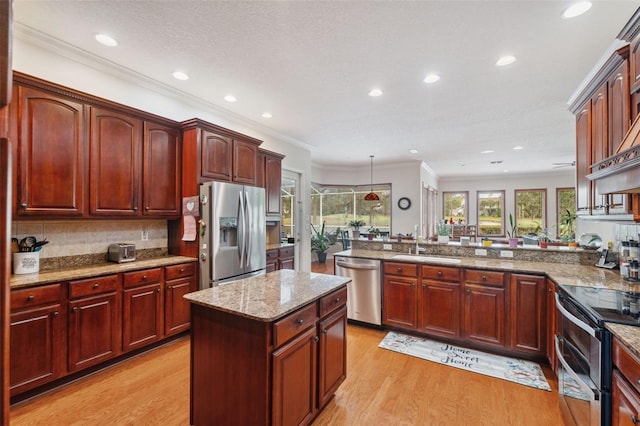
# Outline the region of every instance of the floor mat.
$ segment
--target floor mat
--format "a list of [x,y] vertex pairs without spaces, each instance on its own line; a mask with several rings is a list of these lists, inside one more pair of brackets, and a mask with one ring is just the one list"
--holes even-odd
[[424,338],[407,335],[395,332],[389,332],[381,342],[379,347],[438,363],[485,375],[510,381],[543,390],[552,391],[540,366],[533,362],[490,354],[475,350],[435,341]]

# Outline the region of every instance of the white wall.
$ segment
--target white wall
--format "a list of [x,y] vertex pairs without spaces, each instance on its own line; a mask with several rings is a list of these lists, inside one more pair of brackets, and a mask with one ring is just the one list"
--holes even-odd
[[[119,103],[177,121],[181,121],[196,117],[264,141],[260,147],[286,155],[281,166],[285,169],[295,171],[301,174],[303,193],[303,210],[305,217],[309,215],[309,193],[311,164],[309,147],[303,143],[280,135],[259,123],[251,121],[211,104],[153,81],[127,70],[46,39],[39,38],[23,31],[16,31],[13,46],[13,69],[18,71]],[[310,251],[309,232],[304,232],[301,241],[299,264],[302,269],[310,270]]]

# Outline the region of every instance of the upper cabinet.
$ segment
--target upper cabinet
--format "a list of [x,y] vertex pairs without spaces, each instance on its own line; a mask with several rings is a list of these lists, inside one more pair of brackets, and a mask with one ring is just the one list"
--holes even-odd
[[174,122],[17,73],[15,83],[17,99],[9,109],[9,131],[17,141],[14,159],[15,179],[14,211],[17,217],[169,217],[177,217],[181,214],[180,171],[180,155],[181,143],[178,123]]
[[0,2],[0,110],[10,103],[12,94],[12,0]]
[[262,149],[258,149],[258,159],[257,186],[265,188],[265,205],[266,215],[270,217],[279,217],[281,214],[281,183],[282,179],[281,164],[284,156],[280,154]]

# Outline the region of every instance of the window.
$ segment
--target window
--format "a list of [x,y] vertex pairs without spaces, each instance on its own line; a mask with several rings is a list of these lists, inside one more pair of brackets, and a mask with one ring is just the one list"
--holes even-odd
[[566,188],[556,188],[556,204],[557,208],[556,212],[557,234],[556,236],[569,241],[575,238],[576,201],[575,196],[575,188],[571,187]]
[[364,196],[371,191],[371,185],[349,186],[328,186],[317,184],[311,184],[311,223],[315,226],[321,226],[323,220],[328,230],[334,230],[339,227],[343,229],[349,228],[349,222],[356,219],[363,220],[366,224],[362,232],[372,226],[379,229],[383,234],[389,235],[391,219],[390,215],[391,209],[391,184],[379,184],[373,185],[373,191],[379,195],[380,201],[365,201]]
[[517,231],[517,235],[532,234],[537,234],[543,229],[547,227],[546,220],[546,189],[530,189],[528,190],[515,190],[515,223]]
[[478,236],[504,236],[504,204],[505,194],[504,190],[499,190],[495,191],[478,191],[477,196]]
[[296,204],[295,189],[295,181],[284,177],[283,176],[281,186],[282,219],[281,224],[281,231],[284,235],[293,237],[295,234],[295,210]]
[[442,218],[448,220],[453,219],[454,223],[460,223],[467,224],[468,216],[468,205],[467,201],[468,197],[468,192],[464,191],[465,192],[443,192],[443,214]]

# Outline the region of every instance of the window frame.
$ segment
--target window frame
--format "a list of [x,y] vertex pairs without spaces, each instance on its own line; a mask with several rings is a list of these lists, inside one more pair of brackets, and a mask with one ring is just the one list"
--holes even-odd
[[[505,212],[506,192],[503,188],[503,190],[478,190],[476,193],[476,200],[477,236],[480,237],[505,237]],[[497,193],[501,194],[501,199],[502,199],[500,224],[501,228],[501,233],[497,234],[485,234],[481,233],[480,212],[480,204],[481,194],[485,193]]]
[[560,215],[561,217],[560,204],[560,191],[567,191],[572,190],[574,193],[574,198],[573,209],[574,215],[577,211],[576,206],[576,194],[577,192],[575,187],[557,187],[556,190],[556,238],[561,238],[560,233],[561,232],[560,225],[561,220]]
[[465,201],[464,206],[464,210],[465,224],[469,224],[469,191],[442,191],[442,219],[448,219],[452,216],[449,214],[445,214],[445,205],[446,207],[445,197],[449,194],[460,194],[464,195],[464,199]]
[[[516,231],[519,228],[518,222],[519,218],[518,211],[518,193],[534,192],[538,192],[543,194],[542,199],[542,219],[540,225],[540,230],[542,231],[548,227],[547,219],[548,215],[547,188],[530,188],[528,189],[514,189],[514,212]],[[520,237],[523,235],[517,231],[516,232],[516,236]]]

